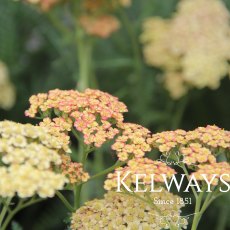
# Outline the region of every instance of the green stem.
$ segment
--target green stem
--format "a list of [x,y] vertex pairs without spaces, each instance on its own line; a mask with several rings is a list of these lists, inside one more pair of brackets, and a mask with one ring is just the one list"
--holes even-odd
[[197,226],[198,226],[201,215],[200,210],[202,200],[204,192],[201,192],[198,196],[197,200],[196,198],[196,203],[195,208],[194,217],[191,230],[197,230]]
[[[76,209],[80,207],[80,198],[82,186],[84,184],[77,184],[79,185],[75,185],[74,188],[74,208]],[[85,168],[85,164],[87,159],[88,153],[89,155],[89,150],[85,148],[84,144],[82,147],[83,147],[82,159],[81,162],[83,166],[83,170]]]
[[[187,169],[185,165],[184,164],[183,162],[180,166],[183,170],[188,180],[189,180],[189,174]],[[197,193],[194,188],[194,187],[191,187],[193,193],[197,201],[198,197]]]
[[97,174],[96,174],[91,177],[90,178],[88,181],[95,179],[111,172],[117,168],[122,166],[126,164],[128,162],[125,162],[117,161],[114,165],[102,171]]
[[78,28],[76,31],[77,52],[78,56],[79,68],[79,74],[78,79],[77,88],[79,91],[83,91],[87,88],[89,88],[90,84],[91,69],[92,55],[93,46],[90,37],[86,36],[86,35],[82,29]]
[[8,208],[9,204],[10,206],[11,198],[7,198],[6,202],[5,203],[4,205],[3,203],[3,208],[0,215],[0,228],[2,225],[2,223],[5,216],[7,212]]
[[74,209],[70,203],[68,201],[63,195],[61,192],[57,191],[56,194],[58,197],[69,211],[72,212],[74,211]]
[[36,199],[32,198],[31,200],[25,203],[21,202],[23,201],[19,202],[19,203],[15,209],[10,212],[9,213],[2,226],[1,225],[1,230],[6,230],[7,227],[10,222],[15,215],[17,213],[21,210],[33,204],[43,201],[45,199],[38,198],[40,199]]

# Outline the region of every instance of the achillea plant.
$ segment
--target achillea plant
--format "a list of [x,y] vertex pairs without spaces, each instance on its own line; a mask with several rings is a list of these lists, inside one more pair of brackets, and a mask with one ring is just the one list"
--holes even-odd
[[[194,216],[191,229],[196,230],[204,212],[216,198],[228,192],[229,188],[230,162],[220,162],[218,157],[222,154],[222,159],[229,158],[230,132],[215,126],[200,127],[192,131],[178,130],[153,134],[147,129],[137,124],[124,122],[123,112],[127,112],[126,106],[115,97],[102,91],[88,89],[83,92],[56,89],[42,94],[33,95],[30,99],[30,108],[24,113],[29,117],[42,119],[38,126],[17,124],[9,121],[0,122],[0,143],[1,163],[0,172],[1,176],[0,191],[3,207],[0,214],[0,221],[1,229],[5,230],[15,213],[27,206],[48,197],[52,197],[56,194],[71,214],[71,230],[106,229],[164,229],[179,230],[188,228],[188,217],[183,215],[182,208],[187,204],[191,204],[191,198],[182,198],[170,192],[170,188],[174,182],[178,191],[180,191],[184,178],[189,181],[185,189],[186,195],[191,191],[194,196],[195,211],[187,216]],[[117,162],[109,168],[104,169],[93,175],[86,172],[86,164],[90,153],[98,149],[104,144],[112,140],[111,148],[116,152]],[[95,180],[104,175],[108,175],[103,186],[107,191],[103,199],[89,201],[82,205],[81,201],[82,187],[90,181]],[[70,133],[78,140],[79,151],[71,153]],[[160,159],[154,160],[147,156],[151,150],[158,151],[161,155]],[[177,166],[184,171],[180,182],[176,184]],[[69,190],[73,198],[70,202],[59,190]],[[16,208],[10,201],[16,196],[20,200]]]
[[164,78],[165,86],[173,98],[177,99],[186,94],[189,89],[193,87],[200,89],[207,87],[214,89],[219,87],[221,79],[228,75],[229,71],[229,60],[230,44],[229,23],[230,15],[223,2],[219,0],[187,0],[179,2],[176,12],[171,19],[162,19],[158,17],[153,17],[146,20],[143,26],[143,32],[141,36],[141,41],[144,45],[144,54],[147,64],[164,69],[165,74]]
[[[90,201],[88,202],[74,213],[72,217],[71,226],[71,230],[84,229],[124,229],[142,229],[151,230],[170,229],[170,227],[177,226],[181,229],[187,229],[187,220],[183,218],[180,218],[180,210],[184,205],[168,205],[164,206],[160,205],[155,205],[150,201],[155,198],[156,194],[151,194],[149,196],[144,193],[139,194],[137,197],[133,195],[124,193],[109,192],[105,194],[104,199]],[[158,198],[159,197],[163,200],[175,200],[179,197],[164,190],[159,194],[157,194]],[[170,216],[174,217],[168,221],[164,219],[159,218],[159,216]]]

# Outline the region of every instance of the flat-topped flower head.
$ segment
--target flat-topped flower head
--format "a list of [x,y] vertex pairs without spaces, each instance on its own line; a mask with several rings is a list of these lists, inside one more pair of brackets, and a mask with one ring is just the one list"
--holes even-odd
[[121,130],[121,135],[120,135],[116,138],[115,142],[112,146],[112,149],[115,150],[120,161],[124,161],[129,160],[127,159],[131,157],[138,158],[142,157],[146,154],[144,153],[151,151],[151,147],[150,146],[147,142],[147,140],[150,136],[150,131],[146,128],[145,128],[140,125],[129,123],[123,123],[119,125],[119,126]]
[[56,168],[60,167],[61,163],[62,163],[60,154],[64,153],[65,145],[62,141],[55,136],[51,135],[48,129],[42,127],[25,124],[25,125],[9,121],[0,121],[0,158],[2,163],[0,169],[0,196],[5,197],[12,197],[17,194],[19,197],[24,198],[31,197],[36,194],[43,198],[48,197],[53,197],[56,190],[62,189],[67,181],[67,178],[62,174],[56,172]]
[[61,164],[62,173],[69,179],[69,183],[74,184],[82,182],[86,182],[89,178],[89,174],[86,172],[84,172],[82,164],[77,162],[72,162],[70,157],[66,155],[62,155],[62,166]]
[[170,153],[174,152],[179,154],[182,158],[183,162],[188,165],[208,163],[216,163],[216,157],[221,151],[227,153],[230,147],[230,132],[220,128],[216,126],[211,126],[209,125],[205,127],[199,127],[192,131],[177,130],[173,131],[169,131],[153,134],[151,138],[148,139],[148,143],[154,148],[156,148],[166,156]]
[[217,148],[219,147],[225,149],[229,149],[230,147],[230,131],[225,130],[218,127],[219,126],[212,125],[214,126],[209,125],[205,127],[199,127],[193,131],[188,132],[186,135],[186,139],[190,141],[195,140],[197,140],[203,144],[209,147],[213,148]]
[[[217,186],[220,181],[220,179],[221,175],[226,182],[230,182],[230,164],[226,162],[220,162],[218,163],[206,164],[202,165],[198,165],[198,170],[195,172],[191,174],[191,176],[193,175],[198,180],[203,181],[204,179],[203,175],[201,174],[206,174],[207,179],[211,182],[212,185]],[[216,173],[216,176],[214,180],[213,177],[215,175]],[[226,174],[229,176],[224,176],[224,174]]]
[[[91,229],[99,230],[102,229],[123,229],[121,230],[130,229],[141,229],[152,230],[169,229],[169,223],[175,225],[179,222],[178,219],[180,218],[180,223],[182,223],[178,225],[182,228],[186,229],[187,224],[186,220],[180,217],[180,210],[182,206],[177,204],[176,199],[178,197],[170,193],[164,190],[159,194],[150,194],[151,200],[158,196],[159,198],[164,199],[175,200],[174,204],[168,205],[157,205],[155,206],[150,204],[130,195],[114,192],[109,192],[105,194],[104,199],[98,200],[89,201],[72,215],[71,230],[75,230],[80,229],[84,230]],[[146,195],[143,193],[139,194],[143,199],[147,199]],[[167,216],[167,220],[162,220],[161,216]]]
[[187,143],[186,138],[186,131],[179,129],[178,130],[172,131],[167,131],[159,133],[153,134],[151,138],[148,139],[148,143],[152,145],[154,149],[155,148],[158,148],[161,153],[162,151],[162,153],[171,151],[171,150],[181,144],[182,145]]
[[[175,170],[169,167],[164,163],[159,161],[154,161],[150,159],[146,158],[138,158],[128,161],[128,162],[127,166],[117,168],[114,173],[112,173],[108,174],[107,179],[105,182],[104,187],[106,190],[110,190],[117,189],[118,185],[118,172],[120,176],[120,178],[125,178],[125,183],[129,188],[134,184],[136,183],[136,174],[140,174],[143,176],[139,176],[139,180],[143,182],[147,185],[152,183],[152,180],[159,183],[164,183],[164,179],[162,175],[163,174],[165,174],[167,178],[171,178],[176,172]],[[151,174],[154,174],[154,178],[151,177]]]
[[50,124],[51,120],[48,119],[44,120],[42,124],[48,123],[48,126],[57,126],[64,131],[68,131],[74,127],[75,129],[83,134],[85,144],[89,145],[93,145],[96,147],[100,147],[104,142],[113,138],[119,131],[116,124],[123,122],[123,113],[128,111],[127,110],[126,106],[115,97],[107,93],[98,90],[86,89],[83,93],[72,90],[61,90],[58,89],[49,91],[47,94],[41,94],[35,95],[30,98],[30,107],[25,114],[30,117],[35,117],[39,112],[43,116],[48,116],[52,113],[56,114],[60,119],[56,120],[52,119],[55,124]]
[[34,196],[36,194],[42,198],[52,197],[55,195],[55,191],[63,189],[64,185],[68,181],[64,175],[55,172],[47,169],[39,169],[28,163],[24,164],[13,164],[8,167],[0,167],[0,178],[1,176],[0,185],[0,196],[5,197],[12,197],[17,194],[20,198],[26,198]]
[[66,145],[62,141],[62,140],[50,134],[49,130],[45,128],[28,124],[25,125],[9,121],[2,121],[0,124],[0,151],[2,162],[5,164],[21,164],[28,163],[40,169],[46,169],[50,168],[52,164],[59,165],[61,164],[61,156],[57,153],[63,153],[64,149],[66,149]]
[[208,148],[202,147],[202,145],[198,143],[191,143],[187,145],[189,146],[183,147],[180,150],[183,156],[183,162],[188,165],[190,165],[200,163],[206,163],[206,162],[210,163],[214,163],[216,162],[216,158],[214,157],[212,153]]

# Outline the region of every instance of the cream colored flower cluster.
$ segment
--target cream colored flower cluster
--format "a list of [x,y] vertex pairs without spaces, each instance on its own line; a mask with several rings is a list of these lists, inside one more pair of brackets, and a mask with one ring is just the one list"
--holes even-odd
[[150,146],[147,142],[147,140],[150,136],[150,131],[147,129],[139,125],[130,123],[121,123],[120,126],[121,130],[121,135],[120,135],[116,138],[115,142],[112,146],[112,149],[115,150],[120,161],[126,161],[129,157],[130,156],[134,156],[135,158],[139,158],[144,156],[146,151],[147,152],[151,151],[151,147]]
[[179,152],[183,157],[183,162],[189,165],[209,162],[210,163],[215,163],[216,159],[215,157],[219,152],[219,147],[224,151],[229,150],[230,146],[230,132],[220,128],[216,126],[211,126],[209,125],[205,127],[200,127],[192,131],[187,132],[183,130],[167,131],[159,133],[153,134],[151,138],[148,139],[148,143],[154,148],[158,148],[163,154],[167,155],[171,152]]
[[[47,94],[41,94],[35,95],[30,98],[30,108],[26,112],[26,116],[35,117],[37,113],[41,113],[44,116],[48,116],[53,111],[57,116],[61,117],[61,120],[54,120],[54,124],[51,126],[60,126],[64,125],[63,129],[69,132],[71,122],[70,119],[73,121],[73,125],[78,131],[83,133],[85,144],[89,145],[91,144],[99,148],[104,142],[113,138],[119,131],[117,125],[123,121],[123,113],[127,111],[126,106],[116,98],[107,93],[97,90],[86,89],[83,93],[72,90],[57,90],[50,90]],[[47,119],[43,121],[44,126],[47,122],[49,127],[50,120]]]
[[222,0],[184,0],[179,2],[177,12],[173,15],[172,19],[162,19],[158,17],[147,19],[143,27],[143,33],[140,39],[144,45],[144,54],[147,64],[165,69],[165,85],[173,98],[178,98],[184,95],[190,87],[202,88],[207,87],[214,89],[218,88],[220,83],[221,79],[227,75],[229,71],[229,66],[228,62],[230,58],[230,28],[229,23],[230,15]]
[[63,189],[64,185],[67,181],[65,177],[61,174],[54,173],[53,171],[47,169],[43,170],[37,168],[27,163],[23,164],[13,164],[8,167],[0,167],[0,196],[5,197],[12,197],[17,194],[20,198],[26,198],[34,196],[37,193],[41,198],[52,197],[55,195],[55,191]]
[[13,196],[17,193],[21,198],[30,197],[37,194],[41,197],[50,197],[54,196],[56,190],[62,189],[64,185],[67,181],[64,175],[56,173],[52,168],[61,164],[61,158],[58,152],[63,152],[64,145],[61,140],[51,135],[47,129],[40,127],[27,124],[25,125],[9,121],[2,121],[0,124],[0,154],[2,165],[0,168],[0,196],[7,197]]
[[69,153],[70,151],[69,146],[70,142],[70,138],[68,134],[68,133],[71,129],[73,123],[71,119],[67,118],[58,117],[51,120],[50,118],[44,118],[42,122],[39,123],[40,126],[48,129],[50,134],[51,134],[61,140],[62,140],[63,146],[64,151]]
[[[129,188],[134,184],[136,183],[136,174],[142,174],[142,178],[140,175],[139,180],[140,181],[141,181],[145,184],[151,184],[152,182],[151,174],[154,174],[154,181],[156,182],[163,183],[164,179],[161,174],[165,174],[167,178],[171,178],[175,173],[176,175],[176,171],[168,166],[164,163],[159,161],[154,161],[150,159],[146,158],[137,158],[132,160],[128,161],[127,166],[122,168],[122,167],[117,168],[114,173],[112,173],[108,174],[107,179],[105,182],[104,187],[107,190],[117,189],[118,181],[117,182],[118,175],[118,171],[120,174],[120,178],[125,178],[125,183]],[[127,177],[126,178],[127,173],[129,173]]]
[[[169,229],[169,223],[175,226],[186,229],[187,227],[187,221],[180,217],[180,210],[182,206],[177,204],[175,201],[174,204],[164,205],[158,205],[157,204],[155,208],[151,203],[145,202],[130,195],[125,194],[121,193],[112,192],[108,192],[103,199],[99,200],[95,200],[88,202],[84,206],[79,209],[72,215],[71,228],[73,230],[82,229],[80,230],[96,229],[94,230],[106,229],[110,230],[121,229],[121,230],[130,229],[138,230],[139,229],[152,230]],[[159,194],[150,194],[152,199],[157,196],[163,200],[167,200],[167,199],[176,201],[177,196],[176,196],[164,190]],[[140,194],[142,198],[147,199],[145,193]]]
[[10,83],[9,75],[7,67],[4,63],[0,61],[0,108],[7,110],[11,108],[14,105],[15,101],[15,90],[11,82]]
[[[226,162],[218,162],[220,163],[215,163],[203,165],[198,165],[198,170],[190,175],[194,175],[197,180],[199,180],[203,181],[204,180],[204,176],[203,178],[202,174],[206,174],[207,178],[207,180],[211,182],[211,184],[216,186],[219,182],[221,176],[223,176],[223,178],[226,182],[230,182],[230,164]],[[214,178],[213,180],[213,175],[215,175],[216,174],[215,180]],[[226,174],[229,176],[224,176],[224,174]]]
[[70,183],[73,184],[81,182],[86,182],[89,178],[89,174],[86,172],[84,172],[83,167],[81,163],[73,162],[72,162],[70,157],[67,155],[62,155],[62,166],[61,164],[62,173],[68,177]]

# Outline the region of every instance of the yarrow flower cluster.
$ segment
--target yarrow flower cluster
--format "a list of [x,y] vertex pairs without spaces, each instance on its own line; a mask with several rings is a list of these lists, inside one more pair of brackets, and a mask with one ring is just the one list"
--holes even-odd
[[67,118],[58,117],[51,120],[50,118],[44,118],[42,122],[39,123],[40,126],[49,129],[49,133],[61,140],[62,140],[63,146],[64,151],[69,153],[70,151],[69,146],[70,142],[70,138],[67,134],[71,129],[73,123],[71,119]]
[[[204,177],[201,175],[205,173],[208,180],[211,184],[215,186],[218,185],[220,177],[223,176],[223,178],[226,182],[230,182],[230,176],[229,178],[230,168],[230,164],[226,162],[218,162],[220,163],[215,163],[202,165],[198,165],[198,170],[195,172],[191,174],[191,176],[193,175],[198,180],[204,180]],[[213,180],[213,176],[216,175],[216,176]],[[224,174],[226,174],[229,176],[224,176]]]
[[[167,178],[171,178],[176,172],[175,170],[167,166],[166,164],[159,161],[154,161],[150,159],[146,158],[138,158],[136,159],[129,160],[127,166],[117,168],[114,173],[112,173],[108,174],[107,179],[105,182],[104,187],[107,190],[117,189],[118,179],[118,171],[119,173],[121,178],[125,178],[125,184],[129,187],[136,183],[136,174],[139,174],[143,176],[141,177],[140,175],[139,180],[141,181],[145,183],[143,184],[151,184],[152,182],[151,174],[154,174],[154,181],[156,182],[163,183],[164,179],[161,174],[165,174]],[[130,174],[126,177],[127,173],[131,173]]]
[[158,148],[162,153],[167,155],[170,151],[173,152],[179,152],[183,158],[183,162],[188,165],[204,163],[216,163],[216,159],[215,156],[219,154],[219,147],[224,151],[230,149],[230,132],[220,128],[216,126],[212,126],[208,125],[207,127],[200,127],[192,131],[187,132],[183,130],[168,131],[159,133],[153,134],[151,138],[148,139],[148,143],[154,148]]
[[74,184],[81,182],[86,182],[89,178],[89,174],[86,172],[84,172],[82,164],[77,162],[72,162],[70,157],[66,155],[62,155],[62,164],[61,166],[62,172],[65,176],[66,175],[69,180],[69,183]]
[[120,24],[119,20],[115,17],[111,15],[103,15],[95,17],[95,16],[82,15],[79,19],[79,22],[80,24],[87,34],[102,38],[108,38],[112,33],[116,31],[120,28]]
[[[62,117],[62,121],[59,120],[57,126],[64,124],[67,132],[71,123],[70,118],[73,122],[73,124],[77,131],[83,133],[85,144],[89,145],[91,144],[99,148],[104,142],[113,138],[119,131],[116,125],[123,121],[123,113],[127,111],[126,106],[116,98],[107,93],[97,90],[86,89],[83,93],[72,90],[50,90],[47,94],[41,94],[35,95],[30,98],[30,108],[26,111],[26,115],[30,117],[35,117],[37,113],[41,113],[44,116],[49,116],[53,111],[57,116]],[[51,120],[47,120],[49,124]]]
[[15,90],[11,82],[10,83],[9,75],[7,67],[4,63],[0,61],[0,108],[7,110],[11,108],[14,105],[15,101]]
[[144,54],[147,64],[165,69],[165,84],[172,97],[177,99],[185,94],[190,87],[202,88],[207,87],[214,89],[218,88],[222,78],[228,74],[229,69],[230,37],[230,28],[229,23],[230,15],[223,2],[219,0],[186,0],[180,1],[176,12],[171,19],[162,19],[158,17],[147,19],[143,26],[144,30],[141,39],[144,45]]
[[0,175],[1,179],[0,184],[0,196],[7,197],[12,197],[17,193],[21,198],[30,197],[36,194],[43,198],[54,196],[56,190],[62,189],[64,185],[67,181],[64,175],[56,173],[53,166],[57,166],[61,164],[61,156],[57,153],[62,153],[64,145],[61,140],[51,135],[47,129],[41,127],[33,126],[29,124],[24,125],[9,121],[2,121],[0,124],[0,155],[2,164],[0,168]]
[[122,123],[121,125],[120,123],[121,134],[116,138],[115,143],[112,145],[112,149],[115,150],[120,161],[127,161],[130,156],[134,156],[135,158],[139,158],[144,156],[145,152],[149,152],[151,149],[150,145],[147,142],[147,140],[150,136],[150,131],[147,129],[139,125],[130,123]]
[[[93,229],[97,230],[102,229],[125,229],[139,229],[152,230],[169,229],[169,224],[176,225],[182,228],[187,229],[187,221],[183,218],[180,217],[180,210],[183,206],[176,203],[167,205],[156,205],[155,208],[149,203],[145,202],[130,195],[119,193],[113,192],[109,192],[105,195],[104,199],[98,200],[89,201],[72,215],[71,228],[72,230],[83,229],[81,230]],[[150,194],[151,198],[158,197],[163,200],[176,200],[177,196],[170,193],[165,190],[158,194]],[[142,198],[146,198],[146,195],[144,194],[140,194]],[[168,219],[161,219],[165,216]]]
[[84,0],[82,3],[82,11],[85,12],[79,18],[79,22],[81,26],[85,31],[87,34],[102,38],[108,38],[113,32],[117,31],[120,27],[120,23],[118,19],[114,16],[108,13],[113,13],[114,10],[119,7],[126,7],[130,5],[131,4],[131,0],[114,0],[110,1],[104,0],[93,0],[95,1],[88,0]]

